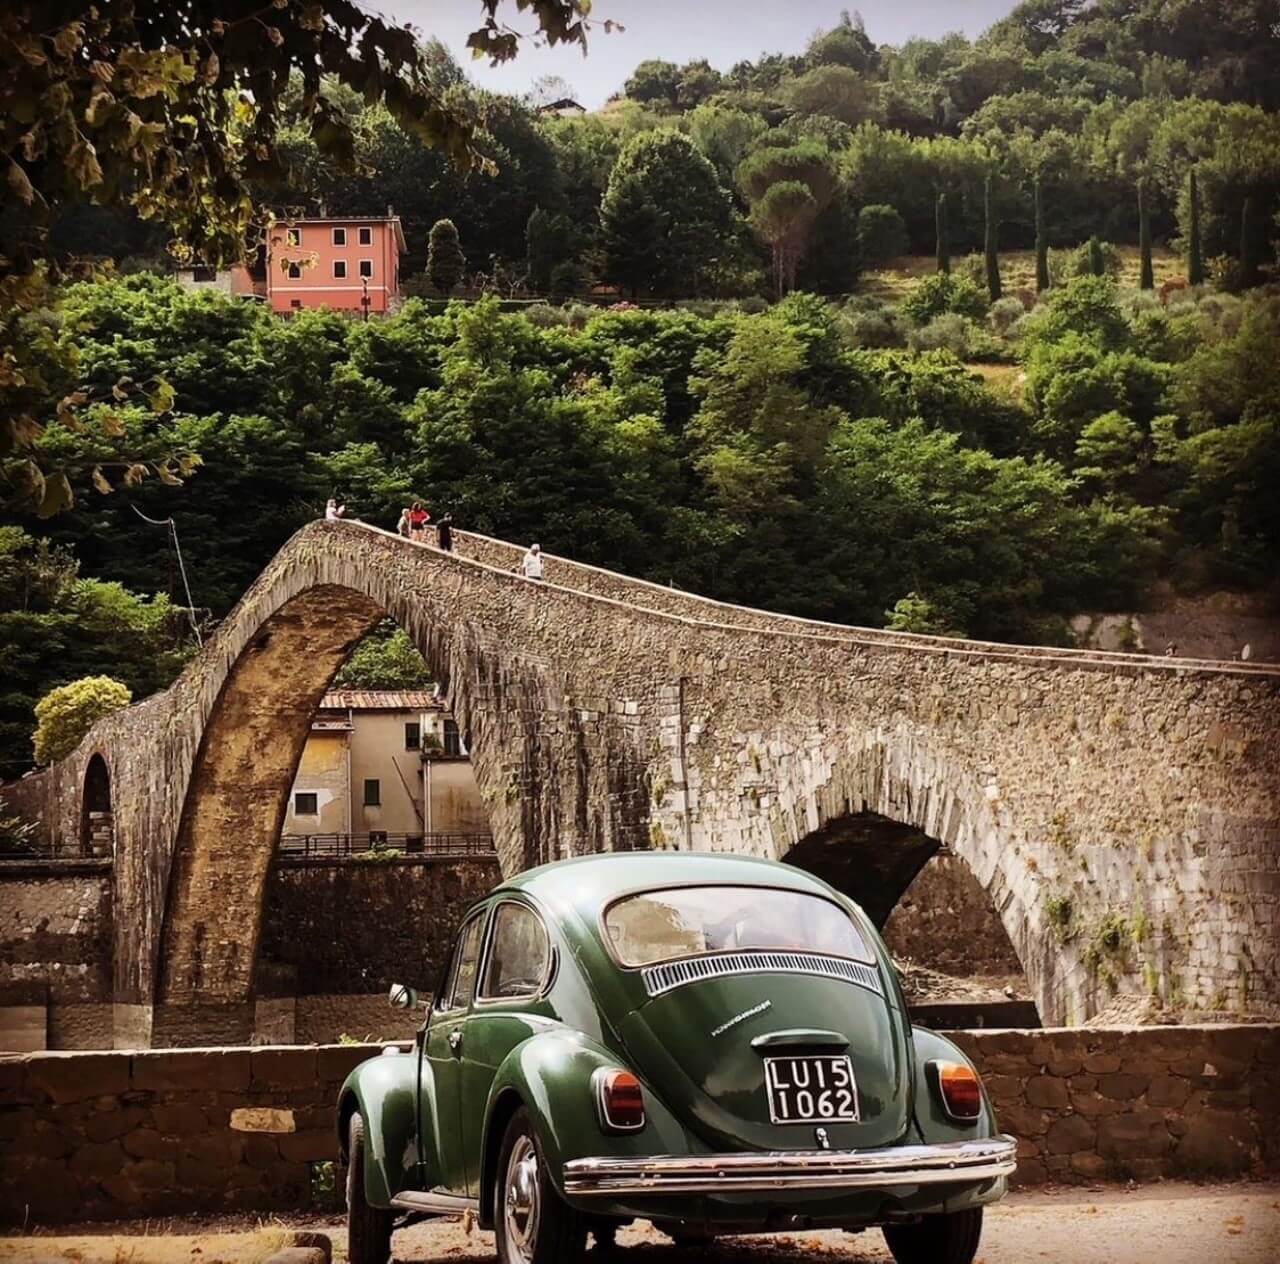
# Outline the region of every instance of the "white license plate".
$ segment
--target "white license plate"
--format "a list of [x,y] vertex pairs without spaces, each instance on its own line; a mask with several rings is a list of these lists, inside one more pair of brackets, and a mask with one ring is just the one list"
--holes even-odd
[[852,1065],[848,1055],[824,1056],[772,1057],[764,1059],[765,1078],[771,1121],[776,1124],[796,1123],[857,1122],[859,1118],[857,1091]]

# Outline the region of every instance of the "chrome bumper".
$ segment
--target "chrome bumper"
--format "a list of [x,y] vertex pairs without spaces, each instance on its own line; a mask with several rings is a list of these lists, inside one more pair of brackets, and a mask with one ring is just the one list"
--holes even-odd
[[948,1182],[980,1182],[1011,1175],[1016,1167],[1016,1141],[1003,1135],[985,1140],[883,1148],[874,1150],[750,1152],[683,1156],[628,1157],[592,1157],[568,1161],[563,1168],[563,1189],[567,1195],[707,1194],[734,1192],[911,1187]]

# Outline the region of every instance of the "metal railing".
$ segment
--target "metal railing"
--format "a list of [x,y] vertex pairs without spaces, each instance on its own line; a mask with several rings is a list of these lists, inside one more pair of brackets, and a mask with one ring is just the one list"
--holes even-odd
[[295,834],[281,835],[277,856],[282,858],[337,857],[363,855],[392,854],[439,856],[492,856],[495,850],[492,835],[488,833],[398,833],[373,831],[368,833]]
[[31,839],[7,840],[0,844],[0,864],[9,861],[20,862],[43,861],[70,861],[111,860],[110,850],[94,850],[82,844],[77,840],[66,840],[50,841]]

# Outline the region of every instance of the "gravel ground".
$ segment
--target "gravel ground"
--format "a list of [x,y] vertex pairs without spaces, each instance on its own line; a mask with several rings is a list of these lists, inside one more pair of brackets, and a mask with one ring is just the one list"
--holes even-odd
[[[1204,1186],[1164,1183],[1140,1188],[1101,1187],[1015,1194],[988,1211],[979,1264],[1029,1264],[1033,1261],[1082,1264],[1275,1264],[1280,1258],[1280,1182]],[[345,1260],[345,1235],[339,1223],[296,1218],[260,1222],[239,1218],[72,1227],[54,1234],[43,1230],[31,1236],[0,1237],[0,1259],[27,1264],[173,1264],[256,1264],[287,1239],[286,1228],[326,1231],[333,1239],[336,1260]],[[679,1250],[645,1223],[622,1231],[617,1264],[745,1263],[800,1264],[811,1261],[887,1264],[891,1259],[877,1230],[856,1236],[828,1232],[728,1239],[705,1251]],[[428,1222],[396,1234],[396,1264],[494,1264],[493,1236],[448,1222]]]

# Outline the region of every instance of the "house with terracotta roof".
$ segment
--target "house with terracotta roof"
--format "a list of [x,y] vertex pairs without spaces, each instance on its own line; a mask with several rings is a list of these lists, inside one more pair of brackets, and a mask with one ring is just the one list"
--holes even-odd
[[430,690],[335,690],[325,694],[315,714],[290,796],[281,843],[283,854],[334,851],[331,840],[345,840],[336,850],[350,852],[388,848],[407,851],[432,850],[433,840],[487,840],[489,827],[463,738],[440,697]]
[[367,315],[385,313],[395,308],[400,295],[400,260],[407,247],[400,217],[390,213],[382,217],[276,218],[268,224],[266,247],[266,291],[271,310],[284,314],[306,308],[321,307]]

